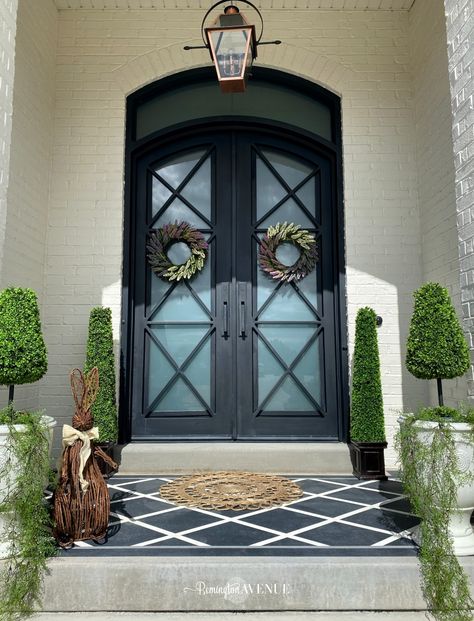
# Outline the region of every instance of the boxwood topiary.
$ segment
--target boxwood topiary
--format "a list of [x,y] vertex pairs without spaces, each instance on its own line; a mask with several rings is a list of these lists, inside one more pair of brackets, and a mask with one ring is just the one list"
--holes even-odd
[[93,367],[97,367],[99,371],[99,391],[92,409],[95,424],[99,429],[99,442],[116,442],[118,434],[114,358],[111,308],[95,307],[90,313],[85,372],[90,371]]
[[40,317],[36,294],[32,289],[10,287],[0,292],[0,385],[10,385],[10,400],[13,400],[13,385],[31,383],[40,379],[47,372],[47,352],[41,329]]
[[377,338],[376,315],[373,309],[366,307],[358,310],[356,323],[351,402],[351,415],[350,430],[351,440],[357,442],[385,442],[384,418],[379,355]]
[[414,292],[414,309],[411,321],[407,344],[406,365],[409,372],[416,377],[422,379],[438,379],[439,404],[443,406],[442,387],[441,380],[453,378],[463,375],[468,369],[470,364],[468,347],[449,295],[448,290],[437,283],[429,282]]

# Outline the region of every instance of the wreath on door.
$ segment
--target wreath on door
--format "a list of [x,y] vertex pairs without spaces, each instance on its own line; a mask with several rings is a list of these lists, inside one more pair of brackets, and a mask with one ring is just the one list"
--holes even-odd
[[[286,282],[297,281],[302,279],[308,275],[314,269],[318,259],[316,240],[313,235],[299,225],[292,223],[283,222],[269,227],[261,240],[258,257],[258,261],[261,269],[275,280]],[[276,255],[276,250],[281,243],[291,243],[299,249],[300,256],[293,265],[288,266],[279,261]]]
[[[186,222],[177,222],[166,224],[150,235],[147,246],[148,253],[147,257],[152,270],[155,274],[165,280],[172,281],[178,281],[182,279],[189,279],[203,269],[207,256],[208,245],[202,233]],[[174,264],[167,255],[167,250],[177,242],[185,243],[189,248],[191,255],[183,264]]]

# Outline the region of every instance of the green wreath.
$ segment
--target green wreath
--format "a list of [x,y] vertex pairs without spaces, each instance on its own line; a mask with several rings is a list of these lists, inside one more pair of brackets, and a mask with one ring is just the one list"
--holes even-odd
[[[203,268],[207,255],[208,245],[202,233],[197,230],[185,221],[167,224],[151,234],[147,246],[148,253],[147,256],[149,263],[153,272],[163,279],[170,281],[185,279],[189,279]],[[188,245],[191,255],[184,264],[177,265],[172,263],[166,253],[167,249],[176,242],[182,242]]]
[[[274,226],[270,226],[262,239],[260,244],[258,260],[261,269],[274,279],[286,282],[297,281],[307,276],[314,268],[318,259],[316,243],[314,236],[306,230],[302,229],[300,225],[285,222],[283,223],[278,223]],[[284,242],[294,244],[300,252],[300,256],[294,264],[290,266],[286,266],[277,259],[276,254],[276,250],[279,245]]]

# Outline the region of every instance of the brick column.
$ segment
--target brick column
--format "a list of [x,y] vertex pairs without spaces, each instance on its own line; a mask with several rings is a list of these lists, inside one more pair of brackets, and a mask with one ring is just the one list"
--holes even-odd
[[[460,269],[461,297],[464,329],[470,344],[471,358],[474,364],[474,65],[474,0],[445,0],[447,27],[448,54],[451,95],[453,136],[456,182],[456,200]],[[470,401],[474,401],[474,365],[468,376],[468,396]]]
[[0,0],[0,269],[3,262],[7,207],[6,203],[9,178],[10,154],[12,123],[12,109],[15,60],[15,45],[17,10],[18,0]]

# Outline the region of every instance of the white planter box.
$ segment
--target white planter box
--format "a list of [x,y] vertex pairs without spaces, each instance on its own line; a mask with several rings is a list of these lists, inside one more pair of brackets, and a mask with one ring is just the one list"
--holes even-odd
[[[9,456],[9,451],[10,433],[8,425],[0,425],[0,468],[2,468]],[[0,559],[5,558],[8,554],[10,546],[6,535],[5,526],[6,520],[0,513]],[[13,469],[10,476],[4,477],[0,480],[0,503],[3,502],[8,491],[15,483],[15,468],[13,464]],[[41,420],[45,424],[49,434],[49,451],[51,452],[54,428],[57,423],[51,416],[43,416]],[[15,425],[16,431],[25,431],[25,425]]]

